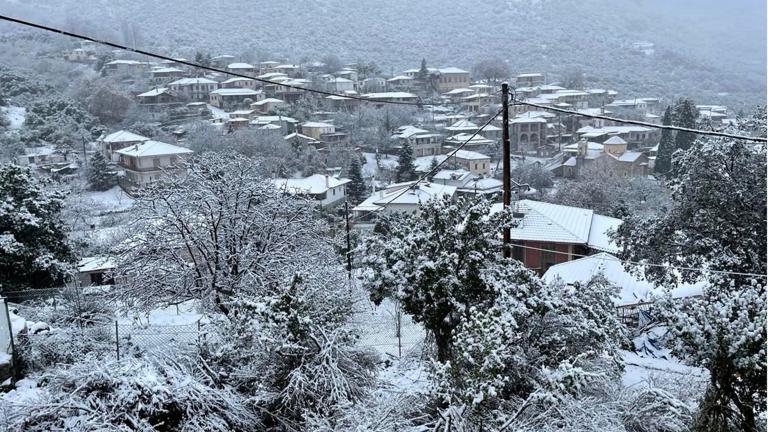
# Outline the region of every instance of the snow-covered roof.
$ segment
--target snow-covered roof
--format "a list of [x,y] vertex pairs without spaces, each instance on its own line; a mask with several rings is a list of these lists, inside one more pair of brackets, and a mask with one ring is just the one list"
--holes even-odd
[[276,122],[298,123],[298,120],[285,116],[258,116],[250,122],[253,124],[263,124]]
[[316,174],[305,178],[297,179],[273,179],[272,181],[278,189],[294,194],[305,194],[318,195],[326,192],[331,188],[337,187],[348,183],[352,180],[344,178],[339,179],[334,177],[320,174]]
[[410,125],[405,125],[407,126],[402,126],[397,129],[396,133],[392,135],[392,138],[399,138],[406,139],[418,134],[425,134],[429,131]]
[[459,189],[460,192],[465,192],[481,194],[500,192],[503,185],[503,182],[500,180],[492,178],[479,178],[470,181],[460,188]]
[[223,96],[254,96],[262,93],[253,89],[245,88],[224,88],[222,89],[218,89],[211,92],[211,94],[217,94]]
[[542,117],[519,116],[510,121],[510,123],[517,124],[526,123],[547,123],[546,119]]
[[377,93],[372,93],[362,94],[361,97],[372,99],[407,99],[412,98],[414,99],[418,97],[414,94],[406,92],[379,92]]
[[137,95],[137,97],[153,97],[158,96],[162,94],[171,94],[169,89],[167,88],[157,88]]
[[[594,142],[587,142],[587,149],[590,150],[600,151],[600,152],[604,151],[604,147],[603,144]],[[574,144],[568,144],[562,148],[566,151],[578,151],[579,145],[579,143],[572,143]]]
[[255,67],[254,66],[248,63],[230,63],[227,67],[227,68],[232,69],[252,69]]
[[257,78],[270,80],[272,79],[280,77],[286,77],[287,79],[287,75],[283,73],[277,72],[271,72],[273,73],[268,73],[257,76],[259,77]]
[[349,79],[341,77],[336,77],[331,79],[327,82],[344,83],[352,83],[353,81]]
[[524,73],[516,75],[517,78],[521,78],[538,77],[543,77],[543,74],[541,73]]
[[116,151],[116,153],[123,155],[135,157],[144,157],[170,155],[189,154],[194,153],[192,150],[182,147],[158,141],[150,140],[137,144],[136,144],[120,150]]
[[175,85],[182,86],[200,84],[218,84],[218,82],[207,78],[182,78],[172,82],[168,85],[171,86]]
[[273,124],[270,123],[260,127],[259,129],[268,130],[282,129],[281,128],[281,126],[280,126]]
[[108,143],[136,142],[141,141],[147,141],[151,139],[125,130],[120,130],[107,135],[102,137],[100,141]]
[[629,162],[629,163],[637,161],[639,158],[643,156],[642,152],[631,151],[627,151],[618,156],[617,159],[618,160],[622,162]]
[[255,81],[255,80],[251,78],[239,77],[234,77],[221,82],[223,83],[221,84],[228,84],[238,82],[246,82]]
[[465,150],[458,150],[450,154],[457,158],[461,159],[470,160],[477,160],[490,159],[490,157],[478,152],[471,151]]
[[333,124],[321,122],[313,122],[309,121],[311,122],[306,122],[301,124],[302,127],[313,128],[332,128],[336,127]]
[[283,103],[285,102],[281,99],[273,98],[267,98],[260,101],[255,102],[250,105],[255,106],[260,106],[269,103]]
[[479,128],[478,125],[466,119],[462,119],[457,121],[450,126],[446,127],[447,130],[453,130],[457,131],[464,130],[476,130]]
[[473,93],[476,91],[470,88],[457,88],[444,93],[444,95],[450,95],[448,96],[463,94],[469,93]]
[[603,142],[605,143],[602,144],[615,145],[625,145],[628,143],[619,136],[614,136]]
[[355,211],[376,211],[384,209],[389,205],[409,205],[416,206],[426,202],[435,197],[452,196],[455,194],[457,187],[427,182],[422,182],[403,193],[403,189],[413,185],[414,182],[405,182],[390,185],[386,189],[374,193],[367,199],[353,209]]
[[167,67],[158,67],[160,68],[155,68],[151,70],[151,73],[174,73],[179,72],[177,73],[185,72],[182,70],[177,68]]
[[[586,283],[595,275],[602,274],[608,281],[617,286],[620,290],[614,301],[615,306],[631,305],[651,300],[653,296],[662,294],[664,290],[647,281],[641,277],[628,272],[616,257],[608,253],[603,252],[593,255],[551,266],[543,276],[544,281],[551,282],[558,278],[567,284]],[[694,284],[681,284],[671,289],[672,296],[676,298],[695,296],[702,294],[703,282]]]
[[452,74],[459,73],[464,74],[469,73],[468,71],[455,67],[445,67],[447,68],[442,68],[438,69],[439,72],[443,74]]
[[446,139],[446,142],[451,143],[462,143],[469,140],[468,144],[480,145],[483,144],[493,144],[494,141],[486,138],[479,134],[474,135],[466,133],[459,133],[450,137]]
[[463,185],[465,181],[469,181],[473,175],[470,171],[462,169],[450,170],[444,169],[439,171],[433,176],[433,180],[455,181],[459,182]]
[[[608,236],[607,231],[611,229],[617,229],[622,222],[618,219],[595,214],[593,210],[529,200],[521,200],[514,203],[514,210],[524,215],[518,226],[511,229],[511,235],[513,240],[537,241],[561,243],[584,244],[596,249],[611,252],[617,252],[618,248]],[[494,204],[490,212],[495,213],[502,210],[502,204]]]
[[304,135],[297,132],[295,132],[285,136],[284,137],[285,140],[290,140],[296,138],[297,138],[308,141],[312,141],[316,142],[317,140],[309,136]]
[[403,75],[399,75],[388,79],[387,80],[387,81],[392,82],[396,81],[409,80],[413,80],[413,77]]
[[111,257],[97,256],[92,257],[88,257],[81,259],[78,263],[77,267],[79,272],[84,273],[98,271],[110,270],[116,268],[115,261]]
[[606,126],[599,128],[595,128],[591,126],[586,126],[577,130],[577,133],[582,134],[596,134],[600,135],[605,134],[625,133],[638,132],[649,132],[653,130],[652,128],[641,126]]

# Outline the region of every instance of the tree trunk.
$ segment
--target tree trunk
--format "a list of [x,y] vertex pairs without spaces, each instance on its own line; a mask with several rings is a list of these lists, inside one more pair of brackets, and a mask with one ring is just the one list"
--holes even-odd
[[432,332],[434,333],[437,350],[437,360],[442,363],[448,362],[451,358],[451,331],[444,329],[437,329]]

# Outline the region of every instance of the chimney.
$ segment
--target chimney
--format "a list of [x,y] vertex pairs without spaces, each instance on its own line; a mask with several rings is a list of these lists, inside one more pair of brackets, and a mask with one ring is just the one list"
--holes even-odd
[[327,174],[325,177],[325,184],[327,190],[330,186],[329,176]]

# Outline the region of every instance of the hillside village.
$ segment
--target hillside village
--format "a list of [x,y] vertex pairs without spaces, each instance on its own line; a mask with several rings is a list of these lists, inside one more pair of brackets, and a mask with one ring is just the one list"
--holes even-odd
[[[690,348],[666,345],[674,330],[655,304],[684,315],[690,305],[707,303],[722,280],[707,266],[753,276],[763,270],[750,256],[720,260],[696,242],[701,231],[722,241],[756,242],[738,251],[761,247],[753,235],[754,204],[737,201],[766,179],[736,183],[731,195],[715,167],[728,147],[747,176],[764,146],[698,141],[695,133],[657,129],[660,125],[765,136],[764,110],[750,116],[725,107],[656,95],[629,98],[614,89],[584,87],[581,77],[551,75],[546,71],[510,70],[504,62],[488,61],[469,69],[423,62],[408,70],[384,72],[375,62],[278,58],[251,63],[225,52],[196,52],[192,59],[158,60],[84,41],[48,54],[73,76],[87,77],[66,95],[11,68],[0,68],[0,90],[1,184],[8,194],[7,207],[18,204],[22,210],[0,209],[0,249],[28,264],[0,281],[7,305],[9,341],[0,329],[0,371],[12,413],[7,424],[58,427],[65,417],[55,408],[35,415],[13,406],[42,391],[49,368],[72,364],[70,381],[59,375],[63,393],[113,386],[114,391],[137,377],[153,376],[157,362],[142,371],[120,369],[173,352],[164,380],[173,388],[157,410],[187,425],[162,430],[337,430],[482,431],[484,422],[502,430],[513,423],[522,431],[563,430],[571,417],[586,423],[610,416],[617,431],[680,431],[692,421],[714,373]],[[509,120],[511,204],[503,205],[501,86],[506,81],[512,89]],[[736,208],[732,215],[720,216],[716,208],[684,223],[709,189],[718,190]],[[642,414],[609,411],[614,398],[626,406],[647,403],[656,427],[624,428]],[[18,251],[21,237],[47,242],[41,257]],[[583,410],[582,390],[595,384],[598,415]],[[765,289],[755,279],[739,279],[749,296]],[[554,430],[542,419],[563,400]],[[61,225],[41,223],[40,209],[60,216]],[[764,304],[749,297],[750,327]],[[156,431],[144,414],[124,421]],[[642,55],[654,55],[653,42],[632,45]],[[113,364],[125,377],[105,384]],[[735,229],[711,233],[702,221]],[[97,423],[73,414],[83,431]],[[501,246],[501,226],[509,229],[509,244]],[[685,189],[686,181],[706,182],[705,186]],[[686,233],[672,232],[671,223],[683,224]],[[215,414],[186,418],[198,409]],[[746,332],[760,344],[761,331]],[[182,400],[189,387],[200,392]]]

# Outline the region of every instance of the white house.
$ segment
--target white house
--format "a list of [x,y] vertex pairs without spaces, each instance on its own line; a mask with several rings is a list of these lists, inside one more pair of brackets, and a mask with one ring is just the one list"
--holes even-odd
[[219,83],[213,80],[206,78],[182,78],[168,84],[168,88],[189,99],[195,101],[207,101],[209,93],[215,90],[219,87]]
[[100,150],[107,160],[114,162],[119,161],[119,156],[115,152],[121,149],[150,140],[150,138],[146,137],[124,130],[120,130],[101,137],[97,140]]
[[393,213],[398,212],[413,213],[418,211],[420,205],[425,203],[434,198],[445,197],[453,197],[458,189],[454,186],[425,182],[421,182],[414,186],[414,181],[389,185],[386,189],[375,192],[360,204],[353,208],[353,216],[363,222],[358,226],[370,228],[375,215],[381,212],[386,213]]
[[130,187],[140,187],[148,185],[161,179],[162,175],[167,173],[174,174],[180,173],[178,165],[186,158],[195,152],[186,148],[158,141],[149,140],[114,152],[119,156],[119,165],[125,172],[124,185]]
[[272,181],[278,189],[286,193],[297,195],[307,195],[318,201],[321,207],[329,207],[344,201],[346,196],[346,186],[351,180],[344,178],[337,178],[326,175],[316,174],[305,178],[273,179]]

